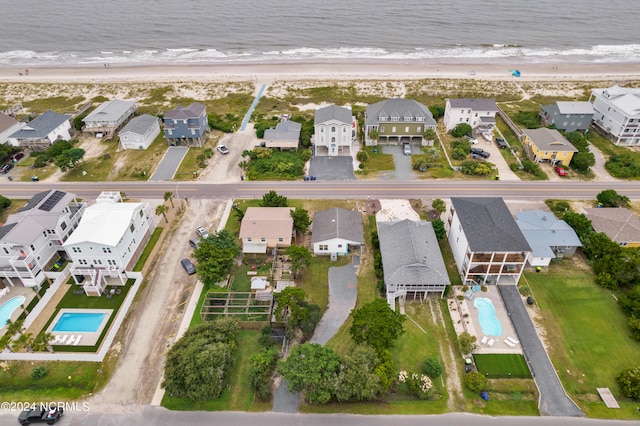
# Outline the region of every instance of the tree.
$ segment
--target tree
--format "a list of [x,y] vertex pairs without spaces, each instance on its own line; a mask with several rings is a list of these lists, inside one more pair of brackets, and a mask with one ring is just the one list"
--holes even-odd
[[249,162],[245,160],[243,160],[239,162],[238,165],[245,174],[246,172],[249,167]]
[[429,358],[424,361],[422,366],[423,372],[433,379],[436,379],[441,376],[442,372],[442,366],[438,358]]
[[296,287],[288,287],[275,295],[275,300],[277,301],[278,305],[274,311],[274,315],[278,321],[286,321],[287,325],[287,328],[296,328],[300,323],[308,318],[309,313],[308,309],[303,303],[306,297],[306,293],[303,289]]
[[458,336],[458,343],[460,352],[464,355],[469,354],[474,351],[477,347],[476,343],[475,343],[477,339],[476,336],[473,336],[466,332],[465,332]]
[[626,397],[631,398],[635,400],[640,400],[640,366],[634,366],[636,367],[631,367],[624,370],[617,375],[616,380],[620,387],[622,395]]
[[245,213],[238,205],[239,204],[234,203],[232,206],[232,209],[238,220],[240,222],[243,220]]
[[311,224],[311,220],[308,212],[305,208],[297,207],[289,213],[293,219],[293,225],[296,230],[302,234],[306,233]]
[[475,371],[468,373],[465,377],[465,384],[473,393],[478,393],[488,388],[489,382],[485,375],[479,372]]
[[255,393],[257,398],[263,401],[268,401],[271,397],[271,392],[270,379],[277,365],[278,355],[278,351],[275,349],[266,349],[251,356],[248,376],[250,384]]
[[442,214],[446,211],[446,205],[444,201],[441,199],[437,198],[432,201],[432,207],[436,212],[438,214],[438,218],[440,218]]
[[574,154],[570,163],[571,167],[580,172],[584,173],[588,172],[589,168],[595,165],[595,157],[593,153],[589,152],[582,152],[582,151]]
[[168,199],[171,203],[171,207],[174,208],[173,199],[173,193],[172,191],[168,191],[164,193],[164,199],[165,203]]
[[472,131],[472,127],[469,124],[465,123],[459,123],[456,127],[449,132],[452,136],[458,138],[462,137],[466,135],[471,135]]
[[288,201],[287,197],[278,195],[273,189],[263,195],[262,200],[260,203],[260,207],[288,207]]
[[375,141],[376,140],[379,138],[379,131],[376,129],[371,129],[369,132],[369,137],[370,139]]
[[426,154],[428,158],[432,161],[436,161],[440,158],[441,154],[440,150],[438,148],[434,147],[430,147],[429,149],[428,147]]
[[596,197],[598,203],[604,207],[621,207],[628,208],[630,204],[630,201],[628,197],[623,195],[618,194],[615,190],[611,189],[601,191]]
[[36,335],[32,342],[31,346],[34,351],[43,351],[48,348],[49,344],[54,338],[53,334],[49,333],[45,331],[41,331],[38,335]]
[[293,245],[291,245],[285,249],[285,253],[287,254],[290,259],[292,272],[294,276],[300,271],[306,267],[310,265],[313,256],[309,249],[305,247]]
[[168,208],[166,205],[162,204],[161,204],[156,207],[155,214],[159,216],[159,215],[163,215],[164,219],[165,219],[166,223],[168,223],[168,219],[166,215],[167,210],[168,212]]
[[227,318],[223,318],[210,323],[203,323],[189,329],[182,338],[175,343],[169,351],[165,365],[163,381],[161,385],[171,396],[195,401],[204,401],[219,398],[226,385],[226,376],[232,365],[237,344],[237,321]]
[[574,230],[580,239],[583,243],[588,234],[593,232],[592,224],[590,220],[583,214],[576,213],[571,211],[567,211],[562,215],[562,219]]
[[430,127],[428,128],[426,128],[423,134],[424,139],[428,141],[434,141],[436,138],[436,130]]
[[199,248],[194,251],[194,256],[198,262],[197,269],[200,278],[205,285],[212,286],[225,278],[235,258],[239,253],[240,249],[235,236],[231,234],[228,230],[224,229],[206,239],[201,240]]
[[432,221],[432,225],[437,238],[439,241],[445,238],[446,236],[446,231],[444,223],[441,219],[436,219]]
[[12,202],[11,199],[8,198],[1,195],[0,196],[0,209],[4,209],[10,206]]
[[336,380],[335,394],[337,401],[363,401],[375,399],[384,390],[381,378],[376,372],[377,366],[381,363],[380,359],[375,351],[372,347],[364,345],[358,345],[353,349],[349,355],[344,356],[341,367]]
[[293,392],[302,392],[305,399],[311,404],[323,404],[329,402],[335,392],[337,378],[341,364],[341,359],[334,351],[318,344],[306,343],[292,347],[289,357],[285,360],[280,362],[277,369],[288,382],[289,390]]
[[67,170],[73,168],[84,158],[85,150],[81,148],[72,148],[61,152],[60,154],[55,157],[56,164],[63,172]]
[[364,343],[374,347],[379,354],[383,350],[391,348],[399,336],[405,332],[403,324],[406,319],[405,316],[391,309],[384,299],[377,299],[372,302],[365,304],[362,308],[350,311],[353,321],[349,331],[352,338],[356,344]]

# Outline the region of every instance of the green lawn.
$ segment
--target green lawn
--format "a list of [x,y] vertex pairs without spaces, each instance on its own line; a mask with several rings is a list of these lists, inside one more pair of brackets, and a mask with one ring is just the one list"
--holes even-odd
[[271,410],[271,402],[265,403],[254,400],[254,393],[250,387],[248,378],[249,360],[252,355],[260,351],[262,347],[258,344],[259,332],[250,330],[240,330],[238,334],[238,347],[234,364],[228,375],[228,385],[219,399],[200,402],[191,401],[172,397],[166,393],[162,401],[162,406],[171,410],[190,411],[249,411],[258,412]]
[[478,370],[489,378],[530,378],[531,374],[524,358],[521,354],[475,354],[474,359]]
[[361,173],[366,175],[370,174],[373,178],[378,171],[395,170],[395,163],[391,154],[384,154],[384,146],[369,146],[363,148],[368,154],[368,158],[366,162],[364,162],[364,169],[361,169]]
[[595,283],[590,269],[585,269],[577,259],[566,259],[562,262],[553,265],[550,271],[540,274],[526,272],[524,276],[532,290],[540,310],[542,322],[546,331],[546,340],[552,343],[549,348],[551,359],[567,392],[578,402],[588,415],[596,417],[615,417],[628,418],[635,414],[636,403],[620,401],[622,410],[605,410],[596,391],[596,387],[608,387],[618,398],[619,390],[615,380],[616,373],[627,367],[640,364],[640,342],[634,341],[630,337],[626,318],[618,306],[614,295],[611,291],[600,288]]
[[314,256],[310,266],[304,269],[295,279],[297,288],[301,288],[306,292],[308,301],[319,306],[323,315],[327,307],[328,303],[328,269],[331,267],[337,267],[346,265],[350,263],[351,257],[341,257],[333,263],[328,256]]

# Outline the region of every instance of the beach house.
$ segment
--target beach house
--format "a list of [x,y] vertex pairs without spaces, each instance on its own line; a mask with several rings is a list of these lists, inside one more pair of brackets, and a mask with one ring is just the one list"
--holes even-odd
[[0,113],[0,145],[4,145],[8,142],[9,136],[21,129],[26,123],[17,120],[13,117],[2,113]]
[[498,197],[452,197],[445,226],[457,268],[463,283],[467,285],[480,284],[517,284],[525,266],[531,248],[503,200]]
[[640,218],[631,210],[624,208],[584,208],[583,210],[586,216],[591,222],[593,229],[597,232],[601,232],[607,235],[613,241],[624,247],[640,247]]
[[297,149],[299,144],[301,128],[301,124],[291,120],[285,119],[277,124],[275,128],[265,129],[263,139],[267,148],[292,149]]
[[45,280],[47,273],[52,270],[56,261],[66,255],[64,244],[77,226],[86,208],[86,203],[78,201],[75,194],[57,190],[50,190],[35,194],[27,203],[15,213],[8,216],[5,224],[0,227],[0,278],[10,286],[20,285],[28,287],[37,287]]
[[426,106],[414,100],[395,98],[368,105],[365,112],[365,123],[364,127],[365,145],[370,146],[379,144],[394,144],[407,143],[425,145],[434,142],[424,139],[424,133],[427,128],[436,129],[436,122],[432,114]]
[[8,142],[13,146],[17,146],[35,150],[44,150],[58,140],[71,140],[70,134],[71,124],[69,115],[61,114],[49,110],[26,124],[8,137]]
[[312,237],[313,253],[316,255],[329,255],[333,258],[342,255],[347,255],[350,248],[355,249],[361,248],[364,243],[362,217],[360,212],[339,208],[332,208],[323,210],[314,213],[312,227]]
[[239,235],[242,242],[242,253],[267,253],[267,249],[280,248],[284,248],[291,245],[293,233],[293,220],[291,216],[291,209],[287,207],[248,207],[242,220]]
[[206,110],[206,106],[198,102],[195,102],[186,107],[179,105],[164,114],[164,135],[169,145],[175,146],[180,145],[193,145],[201,146],[206,139],[209,129],[208,119]]
[[383,267],[387,301],[392,309],[395,309],[395,298],[416,298],[425,299],[429,293],[439,293],[441,297],[450,282],[446,268],[433,227],[431,222],[406,220],[391,222],[378,222],[378,234]]
[[311,138],[315,156],[322,155],[327,155],[331,157],[338,156],[342,154],[352,155],[351,149],[356,131],[356,121],[351,109],[352,108],[333,105],[316,109],[314,116],[314,134]]
[[160,126],[158,118],[147,114],[143,114],[130,120],[118,134],[120,141],[121,148],[124,150],[131,149],[147,149],[150,145],[160,133]]
[[451,98],[446,100],[444,117],[443,121],[448,132],[453,129],[459,124],[464,123],[470,125],[476,135],[484,132],[493,130],[496,124],[495,117],[499,110],[494,99],[480,98]]
[[640,146],[640,88],[635,88],[621,87],[616,85],[609,88],[593,88],[591,94],[589,101],[593,104],[594,113],[593,124],[613,141],[615,145]]
[[559,164],[568,166],[574,154],[579,151],[557,130],[545,128],[539,128],[537,129],[524,129],[522,141],[526,155],[531,160],[537,163],[542,162],[549,162],[554,165]]
[[580,131],[584,131],[588,130],[594,115],[594,110],[592,104],[586,101],[579,102],[563,101],[559,101],[549,105],[542,105],[539,114],[544,126],[553,126],[557,129],[567,132]]
[[82,120],[84,123],[83,131],[91,134],[96,137],[112,138],[116,133],[134,114],[138,106],[136,101],[130,100],[120,100],[117,99],[108,101],[102,103]]
[[127,280],[126,270],[131,271],[155,229],[154,215],[148,203],[139,203],[123,202],[120,192],[102,192],[93,205],[87,207],[77,228],[63,245],[73,264],[71,272],[77,285],[81,285],[88,296],[99,296],[103,294],[107,285],[125,285]]

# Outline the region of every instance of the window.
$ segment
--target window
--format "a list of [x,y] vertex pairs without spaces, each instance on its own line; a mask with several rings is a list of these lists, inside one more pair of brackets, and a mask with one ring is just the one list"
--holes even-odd
[[30,245],[31,250],[34,251],[35,251],[35,249],[34,245]]
[[384,132],[385,130],[384,126],[381,126],[380,128],[380,132]]
[[142,219],[143,215],[144,215],[142,210],[139,211],[139,215]]
[[75,253],[80,253],[82,252],[80,247],[72,247],[72,251]]
[[335,126],[332,126],[331,128],[331,132],[335,132],[336,130]]
[[278,240],[280,242],[284,242],[284,239],[281,237],[279,237]]
[[131,229],[129,230],[133,233],[135,231],[135,227],[134,224],[131,224],[129,229]]
[[392,133],[395,133],[396,132],[396,128],[394,125],[392,128]]
[[405,128],[405,133],[409,133],[409,128],[407,125]]
[[321,127],[320,130],[321,133],[325,132],[324,131],[324,127]]
[[252,242],[252,238],[251,237],[247,237],[247,242]]
[[266,238],[265,237],[261,237],[261,242],[266,242]]
[[105,247],[102,248],[102,249],[104,253],[111,253],[111,248]]
[[474,116],[477,117],[478,115],[477,111]]
[[422,130],[421,129],[421,126],[417,126],[416,130],[419,134]]
[[342,244],[337,244],[339,245],[336,247],[341,248],[344,246]]
[[3,249],[5,253],[5,254],[9,254],[9,252],[7,248],[5,247],[3,247]]
[[343,133],[346,133],[346,127],[343,127]]
[[327,251],[328,249],[328,245],[326,244],[320,244],[319,246],[319,250],[322,251]]
[[60,226],[62,230],[64,230],[68,227],[67,226],[66,222],[63,221]]

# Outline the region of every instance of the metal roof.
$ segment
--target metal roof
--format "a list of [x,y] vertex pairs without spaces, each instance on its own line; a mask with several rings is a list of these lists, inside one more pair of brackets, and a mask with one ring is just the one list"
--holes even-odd
[[83,119],[85,123],[94,121],[99,122],[114,122],[119,120],[131,107],[135,105],[136,101],[116,100],[105,101]]
[[539,210],[531,210],[516,213],[516,222],[526,239],[532,249],[533,257],[549,257],[549,252],[551,252],[551,256],[556,257],[550,247],[560,246],[581,247],[582,245],[579,238],[573,229],[563,220],[557,219],[552,213]]
[[573,146],[557,129],[539,128],[537,129],[524,129],[523,132],[539,150],[543,151],[564,152],[578,152],[578,149]]
[[10,138],[23,139],[40,139],[45,137],[60,126],[66,121],[69,121],[71,115],[60,114],[50,110],[49,110],[28,123],[22,128],[11,135]]
[[334,208],[316,212],[313,217],[313,222],[312,243],[325,241],[336,238],[344,239],[352,243],[364,244],[362,217],[361,213],[341,208]]

